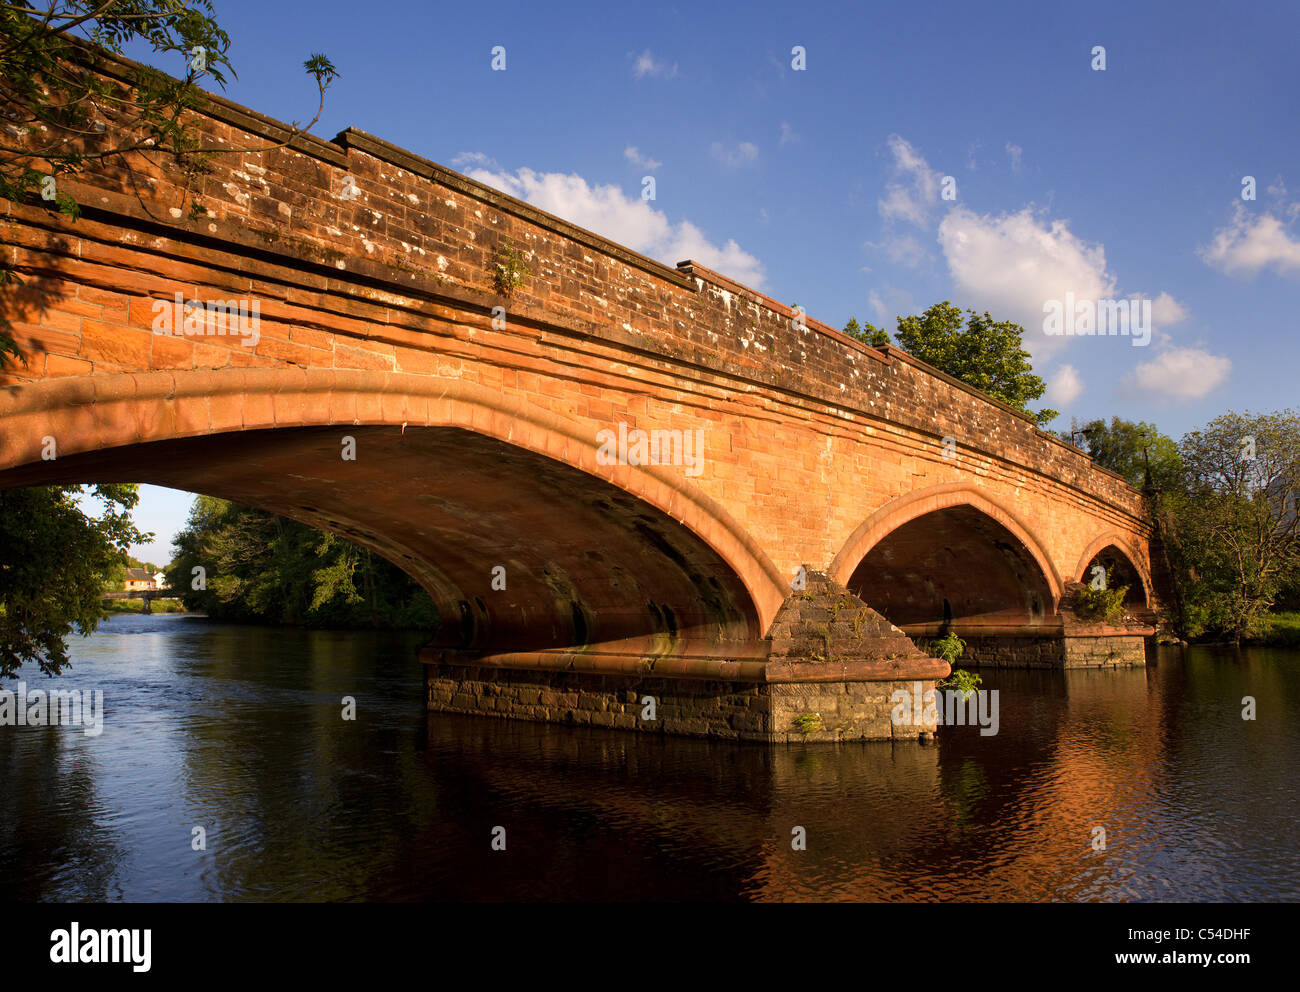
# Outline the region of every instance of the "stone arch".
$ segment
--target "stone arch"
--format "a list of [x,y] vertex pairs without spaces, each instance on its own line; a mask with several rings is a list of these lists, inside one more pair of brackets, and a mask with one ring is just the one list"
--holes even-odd
[[1057,612],[1063,588],[1062,580],[1043,544],[1026,524],[982,490],[964,483],[949,483],[917,491],[895,500],[876,511],[855,529],[830,565],[828,575],[837,582],[847,585],[857,567],[882,540],[910,522],[931,513],[961,507],[969,507],[996,522],[1013,536],[1037,565],[1052,601],[1044,605],[1049,613]]
[[1129,602],[1148,607],[1151,603],[1152,587],[1151,579],[1144,557],[1136,552],[1130,542],[1117,531],[1109,531],[1094,538],[1083,551],[1072,577],[1076,581],[1085,582],[1091,563],[1105,552],[1112,549],[1127,566],[1139,583],[1140,598],[1136,599],[1130,594]]
[[148,443],[235,433],[311,427],[367,426],[457,428],[538,455],[610,484],[671,518],[715,552],[735,574],[749,596],[761,637],[785,599],[785,581],[761,547],[722,506],[669,469],[657,466],[602,465],[597,462],[597,442],[572,421],[462,379],[400,373],[287,367],[104,374],[48,380],[0,390],[0,416],[7,428],[0,440],[0,485],[41,485],[42,439],[49,434],[58,439],[58,458]]

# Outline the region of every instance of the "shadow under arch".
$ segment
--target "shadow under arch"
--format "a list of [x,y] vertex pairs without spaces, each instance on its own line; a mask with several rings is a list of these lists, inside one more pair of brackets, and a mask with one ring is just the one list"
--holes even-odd
[[[1032,624],[1057,613],[1063,588],[1061,578],[1038,538],[1023,522],[981,490],[963,483],[949,483],[911,493],[884,506],[857,527],[830,565],[829,574],[834,580],[852,589],[855,575],[873,553],[892,558],[891,537],[895,542],[911,538],[914,545],[920,533],[907,526],[928,517],[947,526],[947,536],[954,538],[963,531],[987,530],[978,538],[1003,558],[1008,582],[1017,582],[1024,601],[1024,614]],[[900,625],[945,623],[954,620],[955,607],[941,589],[934,587],[930,575],[916,578],[926,592],[910,598],[930,598],[930,605],[904,609],[889,618]],[[952,573],[964,565],[948,547],[949,559],[935,565],[933,573],[956,579],[963,577]],[[940,536],[928,535],[928,541],[943,543]],[[890,567],[904,568],[908,563],[900,562]],[[869,592],[865,597],[873,606]]]
[[[415,576],[445,609],[468,611],[470,632],[458,632],[459,646],[485,650],[520,650],[662,635],[727,641],[760,639],[785,598],[782,576],[758,545],[719,504],[665,467],[598,464],[596,442],[571,421],[464,380],[422,375],[300,368],[243,368],[94,375],[44,381],[0,389],[0,416],[7,427],[0,443],[0,488],[80,481],[143,481],[235,499],[336,531],[378,551]],[[492,590],[490,568],[514,548],[520,551],[505,590]],[[357,461],[346,464],[338,454],[342,428],[358,441]],[[563,555],[554,568],[527,575],[541,548]],[[487,493],[496,501],[479,521],[462,499]],[[40,459],[46,436],[57,441],[57,460]],[[346,486],[364,481],[364,498],[349,498]],[[400,503],[406,493],[409,513],[379,513]],[[547,528],[557,528],[573,546],[567,551]],[[469,537],[460,548],[445,539],[456,532]],[[642,596],[657,583],[665,584],[657,597]]]
[[[1109,531],[1093,539],[1082,553],[1073,575],[1074,581],[1087,582],[1091,566],[1097,561],[1107,567],[1118,566],[1120,574],[1115,581],[1128,584],[1130,588],[1126,603],[1147,607],[1151,606],[1152,581],[1143,556],[1137,554],[1129,541],[1117,531]],[[1138,588],[1132,587],[1135,579]]]

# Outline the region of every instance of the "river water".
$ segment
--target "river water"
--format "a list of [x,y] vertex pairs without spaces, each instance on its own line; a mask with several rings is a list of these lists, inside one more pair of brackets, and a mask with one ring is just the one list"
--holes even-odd
[[[999,733],[982,737],[977,727],[944,727],[935,743],[778,746],[700,741],[424,713],[415,636],[394,633],[318,632],[223,625],[187,615],[117,616],[88,638],[73,638],[73,669],[55,681],[25,670],[27,688],[103,690],[103,733],[65,726],[0,726],[0,898],[31,901],[691,900],[1268,901],[1300,899],[1300,652],[1278,650],[1166,649],[1145,669],[1104,672],[983,672],[985,688],[999,691]],[[1246,696],[1255,698],[1255,720],[1241,717]],[[355,699],[355,720],[344,720],[344,696]],[[801,826],[807,850],[791,849]]]

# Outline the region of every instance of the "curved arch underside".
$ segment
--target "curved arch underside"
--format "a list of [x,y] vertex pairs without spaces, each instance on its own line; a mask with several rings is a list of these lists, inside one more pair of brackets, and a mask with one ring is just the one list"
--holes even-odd
[[[0,487],[99,482],[142,482],[213,495],[268,510],[348,536],[402,567],[431,593],[444,619],[435,644],[485,653],[543,650],[647,637],[720,643],[753,641],[763,636],[756,608],[743,582],[713,548],[671,516],[606,481],[538,453],[457,427],[338,426],[247,430],[100,449],[0,473]],[[342,438],[355,437],[356,460],[342,459]],[[505,566],[505,590],[492,589],[494,567]]]
[[920,515],[897,527],[874,545],[855,568],[847,584],[850,589],[898,626],[941,623],[1039,625],[1053,612],[1054,599],[1051,584],[1029,549],[1001,523],[970,505],[955,505]]

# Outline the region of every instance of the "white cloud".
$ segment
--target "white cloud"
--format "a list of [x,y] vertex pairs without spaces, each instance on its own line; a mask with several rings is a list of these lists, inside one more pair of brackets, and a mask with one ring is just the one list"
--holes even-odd
[[869,304],[872,308],[875,315],[875,323],[879,326],[884,326],[888,318],[888,311],[886,306],[877,291],[872,290],[869,295],[868,300]]
[[887,183],[884,195],[878,199],[878,210],[883,222],[881,243],[867,245],[884,251],[890,260],[911,267],[917,267],[929,253],[922,241],[913,234],[898,234],[897,225],[904,224],[927,230],[931,229],[933,208],[939,201],[940,173],[931,169],[921,154],[908,141],[894,133],[886,140],[893,159],[892,166],[893,178]]
[[673,223],[660,211],[638,196],[629,196],[615,185],[593,185],[577,174],[542,173],[522,167],[514,173],[478,170],[468,173],[471,177],[508,193],[580,226],[670,265],[692,259],[748,286],[760,288],[764,279],[762,263],[731,240],[720,246],[710,242],[699,228],[687,221]]
[[464,170],[467,166],[492,169],[500,168],[493,158],[481,152],[466,152],[458,155],[450,161],[454,168]]
[[654,78],[672,78],[676,76],[678,68],[676,62],[670,65],[664,61],[655,58],[648,49],[639,55],[629,54],[634,58],[633,73],[636,78],[643,78],[648,76]]
[[939,188],[942,177],[940,173],[930,168],[925,160],[910,143],[897,134],[891,134],[887,140],[893,159],[895,179],[887,184],[885,195],[877,201],[881,217],[888,223],[900,221],[920,227],[929,225],[931,212],[938,199]]
[[733,148],[727,148],[720,142],[714,142],[710,148],[711,156],[729,167],[736,167],[757,160],[759,150],[757,146],[751,142],[742,142]]
[[652,172],[662,166],[662,162],[653,159],[647,156],[642,156],[637,147],[628,145],[625,149],[624,156],[633,164]]
[[783,146],[789,143],[801,140],[801,136],[794,132],[790,125],[786,122],[781,122],[780,127],[780,135],[779,144]]
[[1169,348],[1157,354],[1151,361],[1138,364],[1131,379],[1137,387],[1164,397],[1185,400],[1198,399],[1206,395],[1226,380],[1231,370],[1231,360],[1225,357],[1216,356],[1197,348]]
[[1005,148],[1010,160],[1011,167],[1013,172],[1017,173],[1021,172],[1022,164],[1023,148],[1010,142],[1006,142]]
[[1071,365],[1061,365],[1049,377],[1048,389],[1045,397],[1050,406],[1057,408],[1068,407],[1074,403],[1083,392],[1083,384],[1075,367]]
[[1186,308],[1166,292],[1161,292],[1152,303],[1152,323],[1158,328],[1183,322],[1189,316]]
[[689,222],[683,220],[674,229],[658,257],[665,261],[672,259],[672,264],[689,259],[697,261],[751,288],[760,289],[765,278],[762,264],[757,258],[741,249],[734,239],[729,239],[723,246],[719,247],[710,242],[699,229]]
[[973,308],[986,309],[998,319],[1010,319],[1026,327],[1025,346],[1037,357],[1044,357],[1068,339],[1043,334],[1044,301],[1063,300],[1069,291],[1079,300],[1115,299],[1117,281],[1107,270],[1103,246],[1088,244],[1069,231],[1066,221],[1040,222],[1029,207],[1012,214],[980,215],[962,206],[950,211],[939,226],[938,238],[952,275],[959,298]]
[[[1081,339],[1067,335],[1049,336],[1043,332],[1045,302],[1060,301],[1063,307],[1070,293],[1076,302],[1147,298],[1141,293],[1119,293],[1117,278],[1107,270],[1104,246],[1084,241],[1069,230],[1068,221],[1040,219],[1030,206],[1011,214],[980,215],[963,206],[952,209],[939,226],[939,242],[954,281],[955,297],[966,307],[990,312],[996,319],[1009,319],[1025,327],[1024,345],[1036,360],[1046,360]],[[1158,344],[1167,343],[1166,327],[1188,319],[1188,310],[1166,291],[1151,300],[1151,340]]]
[[[1036,360],[1044,361],[1080,338],[1067,335],[1050,336],[1044,333],[1044,305],[1049,301],[1101,301],[1119,299],[1118,279],[1108,271],[1103,244],[1084,241],[1070,230],[1068,220],[1048,220],[1030,205],[1014,213],[979,214],[965,206],[953,206],[937,225],[937,239],[954,283],[953,297],[961,307],[988,311],[997,319],[1010,320],[1025,327],[1024,345]],[[904,223],[926,232],[931,231],[942,177],[904,138],[892,134],[889,139],[896,177],[877,204],[885,226],[880,243],[867,242],[896,262],[915,267],[926,256],[924,241],[914,233],[898,233],[897,224]],[[1169,341],[1162,328],[1188,319],[1187,308],[1165,291],[1152,300],[1150,336],[1160,344]],[[1052,385],[1055,401],[1068,406],[1084,387],[1074,366],[1062,365]],[[1005,147],[1017,172],[1022,164],[1022,149],[1008,142]],[[879,313],[883,304],[877,295],[870,300]],[[1220,368],[1222,360],[1210,356],[1212,369]],[[1151,361],[1152,369],[1165,367],[1160,362]]]
[[1269,212],[1251,220],[1240,202],[1236,207],[1232,221],[1226,226],[1217,230],[1210,244],[1201,249],[1201,258],[1209,265],[1230,275],[1253,277],[1264,269],[1271,268],[1283,275],[1300,271],[1300,241],[1292,237],[1282,221]]

